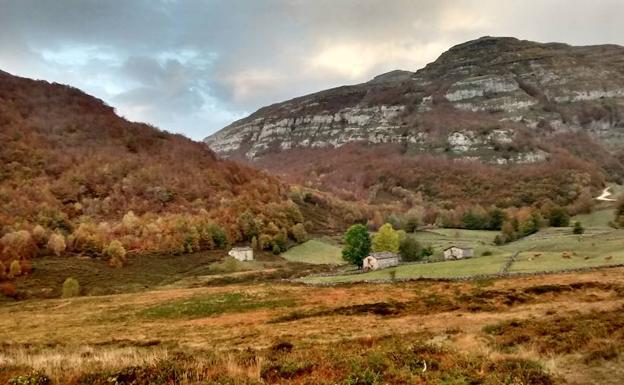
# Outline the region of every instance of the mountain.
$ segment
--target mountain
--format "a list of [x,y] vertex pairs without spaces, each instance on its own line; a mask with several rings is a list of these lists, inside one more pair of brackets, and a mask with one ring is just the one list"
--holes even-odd
[[393,71],[358,85],[339,87],[268,106],[206,138],[207,145],[221,156],[244,160],[297,182],[330,190],[346,198],[383,202],[402,198],[391,189],[403,188],[433,201],[442,201],[454,205],[465,203],[496,204],[504,207],[530,205],[546,198],[571,205],[585,188],[593,193],[607,180],[619,180],[624,174],[622,159],[624,131],[624,47],[613,45],[578,47],[557,43],[544,44],[505,37],[483,37],[453,47],[432,63],[415,72]]
[[113,109],[102,101],[69,86],[27,79],[0,72],[0,281],[11,260],[23,260],[39,255],[70,253],[115,258],[114,264],[123,264],[126,253],[179,253],[219,248],[238,242],[250,242],[254,236],[263,242],[265,247],[277,246],[284,248],[297,231],[306,231],[299,225],[293,232],[293,226],[305,222],[300,209],[289,197],[290,187],[279,179],[249,167],[218,158],[204,145],[179,135],[170,134],[145,124],[130,122],[116,115]]
[[[367,83],[336,88],[265,107],[206,138],[205,142],[220,155],[254,159],[280,151],[296,148],[331,148],[358,141],[369,143],[400,143],[417,152],[445,152],[464,157],[476,156],[493,163],[541,161],[548,155],[532,143],[521,143],[527,139],[523,133],[548,137],[561,132],[586,131],[603,144],[620,146],[624,130],[624,47],[612,45],[577,47],[554,43],[544,44],[508,38],[483,37],[454,47],[417,72],[395,71],[376,77]],[[515,144],[523,147],[511,153],[499,150]]]

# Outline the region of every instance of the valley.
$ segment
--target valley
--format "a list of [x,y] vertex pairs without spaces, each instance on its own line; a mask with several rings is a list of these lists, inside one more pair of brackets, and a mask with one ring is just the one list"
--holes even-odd
[[368,82],[325,90],[264,107],[198,142],[124,117],[107,103],[70,86],[0,73],[0,384],[21,385],[325,384],[330,385],[434,384],[545,385],[620,384],[624,368],[624,48],[617,45],[575,46],[487,36],[454,46],[417,72],[398,70],[376,76]]

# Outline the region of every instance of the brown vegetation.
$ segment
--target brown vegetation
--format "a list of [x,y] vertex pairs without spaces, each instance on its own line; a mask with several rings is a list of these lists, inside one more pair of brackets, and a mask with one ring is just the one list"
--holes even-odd
[[[129,122],[117,116],[112,108],[74,88],[0,74],[0,209],[0,260],[6,264],[13,260],[25,260],[41,255],[71,253],[93,256],[109,255],[113,266],[123,265],[125,258],[122,248],[129,255],[158,252],[184,253],[225,247],[229,244],[251,240],[251,235],[267,235],[271,244],[278,243],[284,248],[289,235],[300,240],[304,235],[303,218],[298,208],[289,198],[286,186],[277,179],[247,167],[218,159],[205,146],[178,135],[169,134],[147,125]],[[247,221],[253,222],[252,234],[240,219],[245,212]]]

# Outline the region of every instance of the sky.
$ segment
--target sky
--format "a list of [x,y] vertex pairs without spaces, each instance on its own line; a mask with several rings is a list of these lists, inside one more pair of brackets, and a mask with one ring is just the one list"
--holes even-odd
[[542,42],[563,42],[575,45],[610,43],[624,45],[624,0],[248,0],[0,0],[0,69],[15,75],[67,84],[77,87],[115,107],[119,114],[131,120],[147,122],[167,131],[177,132],[198,140],[266,105],[332,87],[364,82],[379,74],[398,69],[415,71],[435,59],[451,46],[483,36],[510,36]]

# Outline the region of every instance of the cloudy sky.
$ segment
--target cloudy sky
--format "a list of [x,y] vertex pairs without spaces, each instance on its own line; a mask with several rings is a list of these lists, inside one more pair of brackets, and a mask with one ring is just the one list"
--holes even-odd
[[510,36],[539,41],[556,41],[577,44],[624,43],[624,0],[261,0],[0,0],[0,69],[17,75],[70,84],[103,99],[125,117],[154,124],[164,129],[200,139],[264,105],[335,86],[363,82],[381,73],[396,69],[415,70],[433,60],[450,46],[485,35]]

